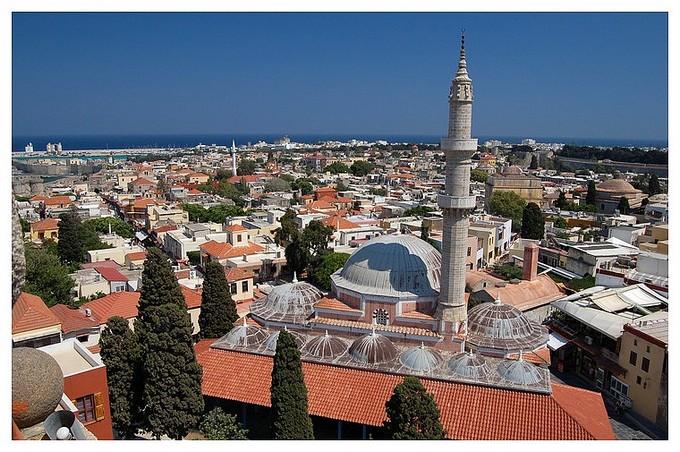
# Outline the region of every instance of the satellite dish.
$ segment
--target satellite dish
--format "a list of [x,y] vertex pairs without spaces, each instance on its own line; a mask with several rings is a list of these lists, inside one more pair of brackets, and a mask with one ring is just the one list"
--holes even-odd
[[66,410],[51,413],[44,422],[44,428],[50,440],[84,440],[88,438],[85,427],[82,424],[76,417],[74,413]]

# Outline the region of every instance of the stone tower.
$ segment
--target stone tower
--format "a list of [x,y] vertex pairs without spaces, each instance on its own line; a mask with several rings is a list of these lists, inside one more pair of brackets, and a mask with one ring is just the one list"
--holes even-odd
[[467,318],[467,308],[465,298],[465,281],[468,231],[469,225],[468,216],[475,207],[475,197],[469,195],[469,188],[471,157],[477,149],[477,139],[471,139],[472,93],[472,82],[467,73],[465,53],[465,37],[463,33],[461,42],[460,59],[457,72],[452,81],[449,97],[449,115],[448,136],[441,139],[441,146],[446,158],[446,176],[444,192],[438,195],[438,204],[443,212],[443,223],[441,285],[436,316],[442,323],[440,330],[446,330],[454,334],[465,333]]

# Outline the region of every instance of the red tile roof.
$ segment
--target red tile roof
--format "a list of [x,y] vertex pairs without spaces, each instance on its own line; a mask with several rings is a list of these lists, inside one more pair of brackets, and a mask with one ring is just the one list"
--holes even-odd
[[241,179],[245,179],[247,183],[252,183],[258,181],[258,179],[262,176],[260,175],[235,175],[226,180],[230,183],[233,184],[240,183]]
[[98,327],[100,323],[98,319],[92,316],[85,316],[85,309],[73,309],[65,305],[58,304],[50,308],[50,310],[56,317],[60,319],[62,325],[61,329],[64,334],[68,334],[76,331]]
[[101,268],[112,268],[117,269],[123,267],[114,260],[107,260],[103,261],[86,263],[81,264],[81,268],[85,269],[88,268],[100,269]]
[[103,278],[110,282],[118,282],[122,281],[126,282],[130,279],[120,273],[117,269],[108,267],[100,267],[95,269]]
[[58,225],[59,221],[58,219],[50,218],[46,218],[46,219],[32,223],[31,228],[32,231],[42,231],[58,229]]
[[165,225],[159,226],[155,228],[154,228],[153,232],[159,233],[160,232],[166,232],[172,230],[176,230],[178,226],[174,225],[166,224]]
[[[553,395],[525,392],[421,378],[421,382],[434,397],[441,412],[441,421],[449,438],[465,440],[563,440],[616,439],[612,429],[600,394],[553,383]],[[402,376],[303,361],[302,367],[307,388],[310,414],[327,418],[378,426],[386,419],[385,402],[391,397],[394,387],[403,380]],[[206,349],[210,341],[202,341],[196,346],[197,360],[203,367],[202,391],[204,395],[270,407],[270,394],[272,357],[218,349]]]
[[363,313],[363,311],[351,307],[339,300],[331,297],[322,297],[315,305],[315,309],[326,309],[340,311],[344,311],[356,313]]
[[253,275],[240,269],[236,268],[225,268],[225,277],[228,282],[232,282],[237,281],[248,279],[252,279]]
[[39,296],[22,292],[15,303],[12,307],[12,334],[25,332],[48,327],[59,325],[61,322],[50,310]]
[[125,255],[126,258],[131,261],[138,260],[145,260],[147,256],[147,252],[146,251],[143,251],[139,252],[132,252]]
[[320,221],[326,226],[332,226],[336,231],[340,230],[344,230],[357,228],[361,227],[355,223],[337,215],[332,216],[324,218]]
[[235,232],[246,231],[247,229],[241,225],[237,224],[233,224],[235,225],[230,225],[225,227],[224,229],[227,231],[231,232]]
[[130,181],[130,185],[137,186],[149,185],[153,186],[157,185],[153,182],[148,180],[148,179],[139,177],[131,182]]
[[186,302],[188,309],[192,309],[197,308],[201,306],[202,300],[201,291],[188,288],[184,286],[180,285],[181,290]]
[[69,196],[54,196],[56,197],[51,197],[46,199],[43,201],[45,205],[46,206],[67,204],[71,204],[73,202],[72,201]]
[[436,333],[429,329],[396,325],[388,325],[374,324],[350,320],[334,319],[321,317],[317,317],[310,320],[313,324],[339,326],[349,328],[369,330],[374,329],[377,331],[387,331],[405,334],[414,335],[437,337]]
[[246,245],[242,246],[234,246],[226,242],[217,242],[213,240],[200,245],[200,249],[212,256],[218,259],[239,257],[245,254],[248,255],[257,253],[263,251],[263,247],[252,242],[248,241]]
[[137,308],[140,296],[140,292],[117,292],[84,304],[81,308],[89,308],[94,316],[98,318],[101,324],[106,323],[112,316],[120,316],[127,319],[135,318],[139,312]]

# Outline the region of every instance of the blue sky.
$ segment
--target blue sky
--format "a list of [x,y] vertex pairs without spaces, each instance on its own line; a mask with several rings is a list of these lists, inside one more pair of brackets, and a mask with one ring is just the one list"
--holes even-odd
[[469,70],[475,89],[473,135],[640,139],[667,140],[668,130],[668,21],[665,13],[151,13],[12,13],[12,133],[17,135],[176,134],[180,133],[395,134],[440,135],[446,134],[448,89],[457,64],[461,28],[465,28]]

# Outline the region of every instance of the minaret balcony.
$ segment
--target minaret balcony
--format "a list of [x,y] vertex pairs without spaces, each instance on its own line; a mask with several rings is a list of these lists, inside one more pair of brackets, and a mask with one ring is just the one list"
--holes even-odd
[[468,209],[470,210],[476,207],[476,196],[468,196],[462,197],[452,196],[444,194],[438,194],[437,199],[438,204],[440,208],[445,209]]
[[447,137],[441,138],[441,150],[445,152],[449,151],[453,151],[469,153],[471,157],[471,155],[478,150],[477,149],[478,139],[458,139]]

